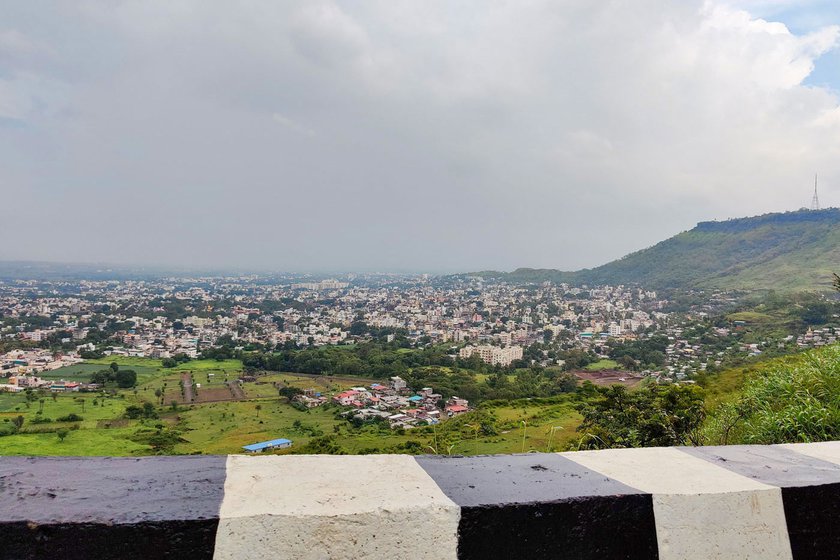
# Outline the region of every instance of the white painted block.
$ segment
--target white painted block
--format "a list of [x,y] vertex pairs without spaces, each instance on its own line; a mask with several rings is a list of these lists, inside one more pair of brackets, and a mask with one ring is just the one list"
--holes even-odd
[[652,494],[659,550],[661,560],[689,559],[792,559],[780,489],[760,483],[673,448],[646,448],[564,453],[567,458],[630,486]]
[[836,464],[840,464],[840,442],[830,441],[832,442],[805,443],[793,444],[782,444],[778,446],[801,454]]
[[302,456],[228,457],[224,499],[222,503],[214,558],[227,560],[254,559],[388,559],[403,558],[456,559],[457,535],[460,510],[441,490],[412,457],[396,455],[344,456]]
[[762,560],[767,559],[788,560],[792,558],[782,503],[781,490],[777,488],[737,492],[691,494],[653,494],[653,500],[660,560],[683,559],[749,559]]

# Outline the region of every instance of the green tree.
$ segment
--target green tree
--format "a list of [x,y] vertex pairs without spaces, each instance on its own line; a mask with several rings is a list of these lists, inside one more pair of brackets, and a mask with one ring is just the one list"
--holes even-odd
[[543,334],[543,340],[545,344],[547,344],[552,341],[553,335],[553,331],[550,329],[544,329]]
[[597,389],[598,397],[577,406],[584,419],[577,430],[583,434],[576,447],[583,449],[591,449],[689,445],[701,445],[701,428],[706,415],[703,390],[696,386],[680,385],[652,386],[632,391],[621,385],[615,385]]
[[133,370],[120,370],[116,372],[115,379],[118,387],[123,388],[130,388],[135,386],[137,381],[137,373]]
[[63,442],[69,433],[69,430],[65,428],[61,428],[56,431],[56,434],[60,442]]

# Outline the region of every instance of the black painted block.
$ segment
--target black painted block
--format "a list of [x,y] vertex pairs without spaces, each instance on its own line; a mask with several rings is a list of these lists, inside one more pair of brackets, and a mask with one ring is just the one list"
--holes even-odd
[[554,503],[507,504],[466,507],[462,509],[459,530],[458,558],[463,560],[496,559],[561,559],[590,560],[621,559],[658,559],[658,548],[651,496],[642,494],[619,496],[599,496],[570,499]]
[[840,558],[840,482],[821,486],[793,487],[782,488],[782,493],[785,516],[794,560],[822,560],[832,558]]
[[0,462],[0,559],[57,558],[78,559],[118,558],[125,559],[171,558],[194,559],[212,558],[226,474],[226,457],[197,456],[175,457],[102,458],[53,457],[47,458],[4,457]]
[[0,524],[0,558],[11,560],[61,559],[66,560],[143,560],[158,559],[209,560],[213,558],[218,519],[189,521],[185,520],[162,521],[112,525],[88,523],[65,523],[40,525],[22,522]]
[[658,559],[658,549],[652,499],[650,495],[593,471],[557,454],[527,454],[521,455],[453,458],[443,457],[417,457],[418,462],[435,481],[448,497],[461,507],[458,556],[463,559],[509,558],[548,559]]

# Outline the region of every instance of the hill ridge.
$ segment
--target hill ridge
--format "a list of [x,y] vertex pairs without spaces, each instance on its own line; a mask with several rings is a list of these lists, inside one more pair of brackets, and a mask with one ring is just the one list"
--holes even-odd
[[552,281],[579,284],[631,284],[655,288],[711,288],[805,290],[828,290],[831,286],[831,272],[840,266],[840,208],[828,208],[821,210],[799,210],[718,221],[702,221],[691,229],[600,266],[576,271],[549,269],[519,268],[511,272],[485,271],[472,274],[511,281],[532,282]]

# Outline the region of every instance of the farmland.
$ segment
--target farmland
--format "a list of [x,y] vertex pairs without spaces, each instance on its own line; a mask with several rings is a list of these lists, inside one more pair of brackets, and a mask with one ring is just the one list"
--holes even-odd
[[[337,377],[270,372],[242,385],[242,396],[236,396],[224,382],[236,383],[243,369],[240,360],[196,360],[165,369],[158,359],[120,358],[90,361],[50,372],[50,379],[87,381],[90,375],[115,363],[122,369],[134,369],[138,375],[138,385],[131,389],[110,389],[104,394],[89,393],[43,394],[27,397],[23,394],[0,394],[0,429],[7,427],[19,416],[24,419],[20,431],[0,437],[0,455],[104,455],[127,456],[160,453],[185,454],[224,454],[241,452],[242,445],[284,436],[295,441],[295,450],[314,442],[330,441],[337,453],[401,452],[469,454],[506,453],[562,447],[575,437],[574,429],[579,420],[570,396],[489,404],[480,413],[492,417],[492,428],[476,429],[477,421],[470,425],[471,414],[435,426],[402,431],[377,423],[355,426],[339,415],[344,410],[331,404],[308,410],[297,409],[277,393],[280,386],[310,389],[329,394],[374,381],[363,377]],[[126,418],[126,409],[152,403],[155,418]],[[186,373],[195,385],[195,400],[187,402],[180,381]],[[67,432],[63,440],[58,435],[63,429]]]

